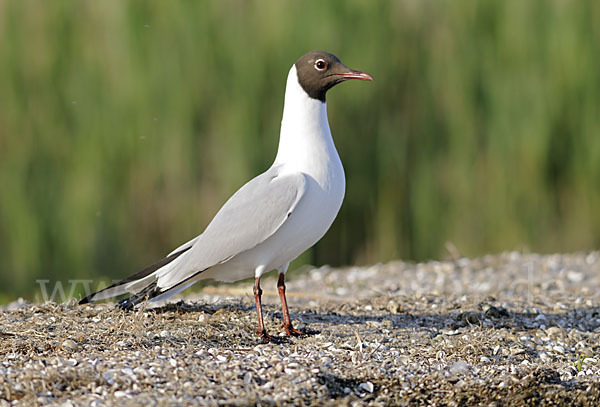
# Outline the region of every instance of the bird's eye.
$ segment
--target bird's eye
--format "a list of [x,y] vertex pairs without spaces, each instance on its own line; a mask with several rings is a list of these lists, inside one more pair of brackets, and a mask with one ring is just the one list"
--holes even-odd
[[314,66],[316,70],[320,71],[324,71],[327,67],[327,63],[322,59],[319,59],[315,62]]

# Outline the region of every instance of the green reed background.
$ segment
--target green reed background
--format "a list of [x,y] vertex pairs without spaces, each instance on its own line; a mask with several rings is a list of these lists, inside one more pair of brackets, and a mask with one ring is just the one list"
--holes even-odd
[[119,278],[139,269],[199,233],[234,189],[270,165],[276,152],[285,81],[290,65],[307,50],[322,49],[335,53],[350,67],[372,73],[373,83],[348,83],[334,89],[328,97],[330,125],[347,174],[347,194],[340,215],[323,241],[294,264],[363,264],[400,258],[420,260],[447,256],[446,242],[452,242],[464,256],[522,248],[545,252],[595,249],[600,241],[600,3],[593,1],[357,1],[311,2],[273,1],[13,1],[0,2],[0,302],[37,291],[36,279]]

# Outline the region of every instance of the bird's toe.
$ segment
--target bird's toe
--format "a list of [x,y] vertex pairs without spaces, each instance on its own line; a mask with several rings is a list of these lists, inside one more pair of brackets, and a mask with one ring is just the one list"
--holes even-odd
[[290,336],[299,337],[306,337],[318,334],[321,331],[306,329],[301,330],[291,327],[293,326],[288,326],[290,327],[284,327],[286,332],[286,335]]

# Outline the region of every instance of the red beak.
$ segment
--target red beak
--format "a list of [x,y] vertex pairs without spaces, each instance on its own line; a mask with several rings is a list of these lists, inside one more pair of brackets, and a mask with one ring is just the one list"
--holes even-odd
[[339,74],[335,75],[341,76],[344,80],[353,79],[371,81],[373,80],[372,76],[364,72],[353,70],[349,70],[351,71]]

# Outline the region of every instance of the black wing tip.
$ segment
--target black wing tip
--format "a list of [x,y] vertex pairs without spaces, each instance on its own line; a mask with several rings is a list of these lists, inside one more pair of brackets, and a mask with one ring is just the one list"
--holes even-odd
[[[136,273],[104,289],[89,295],[80,300],[78,304],[81,305],[87,304],[95,302],[92,298],[97,294],[106,290],[112,288],[146,277],[158,269],[169,263],[191,248],[191,246],[178,252],[166,257]],[[147,296],[150,298],[162,293],[156,288],[156,281],[139,293],[127,299],[119,301],[118,307],[122,309],[132,309]],[[144,296],[140,297],[143,292]]]
[[96,293],[89,295],[85,297],[78,302],[79,305],[82,305],[92,303],[91,297],[93,297]]
[[130,297],[119,301],[116,305],[116,307],[124,311],[131,311],[135,308],[135,304],[134,300],[131,299],[134,297]]
[[161,292],[157,285],[157,281],[153,281],[152,283],[139,292],[129,297],[119,301],[116,306],[118,308],[122,310],[129,311],[134,310],[135,306],[143,302],[143,301],[147,301],[161,294]]

